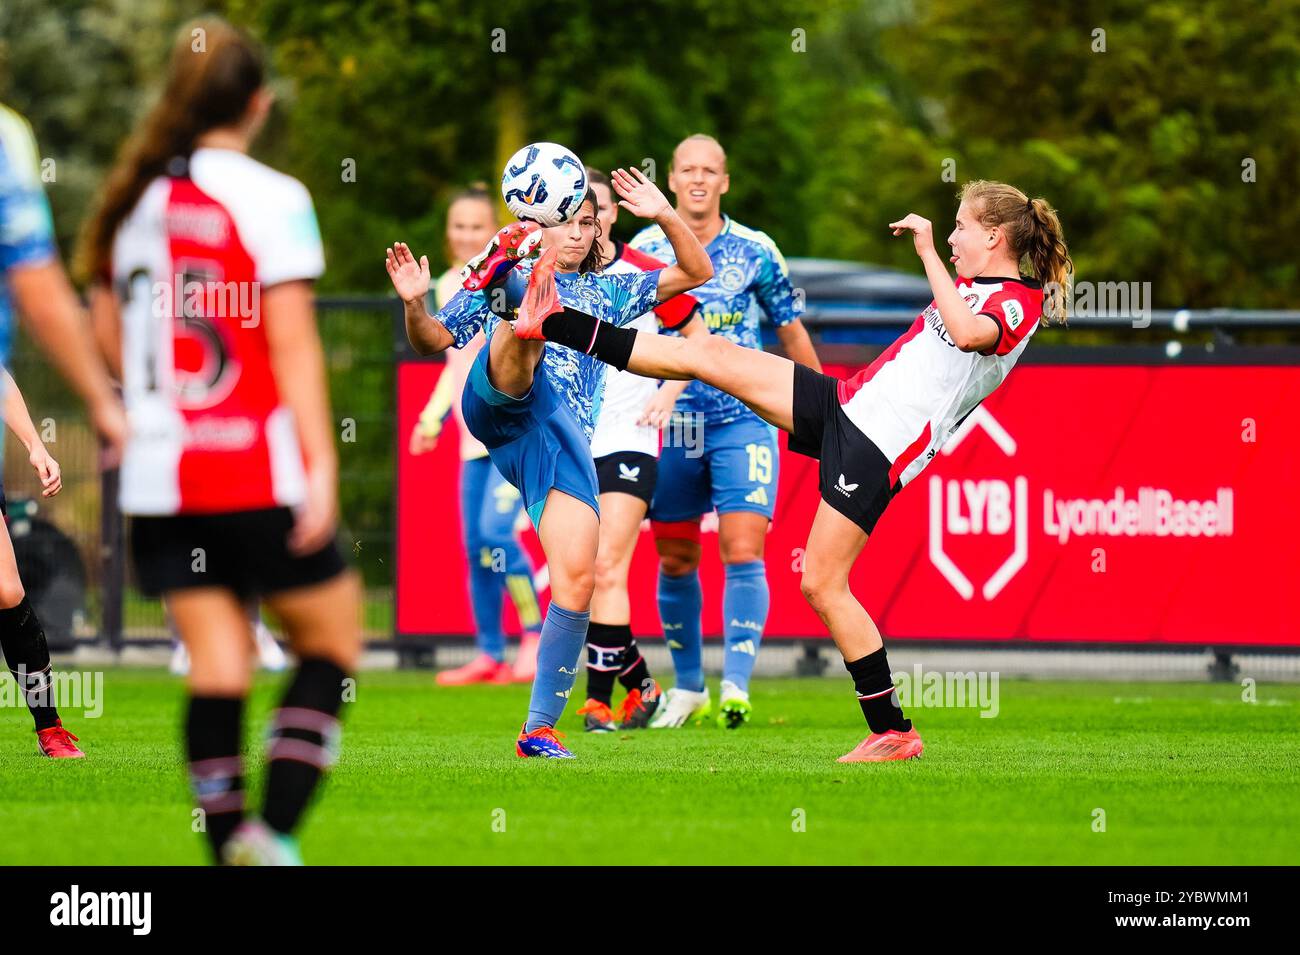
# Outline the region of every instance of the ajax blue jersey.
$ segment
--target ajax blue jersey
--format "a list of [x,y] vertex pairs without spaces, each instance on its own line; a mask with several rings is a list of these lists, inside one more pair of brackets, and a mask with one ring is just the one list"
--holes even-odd
[[[714,275],[708,282],[689,293],[699,301],[701,313],[710,333],[719,334],[744,347],[760,348],[759,310],[777,327],[785,326],[803,314],[803,300],[795,296],[789,278],[787,264],[773,241],[765,233],[743,226],[725,215],[722,229],[706,248],[714,267]],[[720,424],[756,415],[737,399],[699,381],[691,382],[676,403],[676,410],[700,415],[703,424]],[[651,226],[641,231],[629,245],[670,264],[676,261],[674,253],[660,226]]]
[[[626,325],[658,305],[657,292],[660,270],[620,274],[555,272],[558,298],[566,306],[620,326]],[[548,343],[544,348],[543,361],[549,379],[590,441],[599,414],[607,366],[585,354],[562,346]],[[454,338],[457,349],[467,344],[481,327],[489,344],[500,318],[488,307],[488,298],[484,292],[471,292],[461,289],[435,316]],[[520,279],[526,279],[532,268],[532,261],[525,261],[515,267]]]
[[8,271],[26,265],[44,264],[56,256],[50,210],[41,185],[38,154],[30,126],[19,114],[0,104],[0,364],[7,365],[13,325],[13,312],[8,280]]

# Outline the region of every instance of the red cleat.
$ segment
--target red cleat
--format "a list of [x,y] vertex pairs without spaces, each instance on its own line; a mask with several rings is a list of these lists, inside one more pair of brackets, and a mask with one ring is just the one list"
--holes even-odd
[[920,757],[923,750],[923,742],[914,727],[906,732],[891,730],[884,733],[870,735],[850,752],[838,758],[837,762],[843,763],[903,760]]
[[559,250],[553,248],[544,252],[532,270],[524,297],[513,325],[515,337],[528,340],[544,340],[542,326],[547,317],[564,309],[559,300],[553,271]]
[[460,686],[481,683],[495,683],[510,682],[511,667],[503,661],[497,661],[487,654],[481,654],[469,663],[457,668],[438,673],[435,681],[438,686]]
[[79,739],[62,726],[61,720],[57,720],[55,726],[36,731],[39,751],[46,757],[54,759],[73,759],[84,758],[85,754],[75,744]]
[[483,250],[466,264],[461,273],[462,287],[470,291],[481,291],[497,283],[523,259],[533,255],[541,241],[543,228],[536,223],[517,221],[506,225],[491,239]]

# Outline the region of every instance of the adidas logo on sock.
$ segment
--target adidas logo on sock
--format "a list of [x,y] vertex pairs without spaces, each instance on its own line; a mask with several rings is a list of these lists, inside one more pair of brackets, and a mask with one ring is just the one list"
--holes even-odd
[[733,652],[744,653],[752,656],[756,656],[756,648],[753,640],[744,640],[729,646],[728,649]]
[[667,641],[669,649],[674,649],[678,650],[683,649],[684,645],[679,642],[675,640],[670,639]]

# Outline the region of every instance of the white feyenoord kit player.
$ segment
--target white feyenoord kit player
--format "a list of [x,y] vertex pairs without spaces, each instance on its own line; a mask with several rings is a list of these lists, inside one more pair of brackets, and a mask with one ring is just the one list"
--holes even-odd
[[[591,446],[597,472],[599,493],[627,493],[644,500],[648,507],[653,497],[656,482],[660,437],[658,428],[638,424],[638,418],[659,386],[656,380],[611,368],[606,373],[603,397],[598,408]],[[640,316],[625,327],[654,334],[660,322],[669,330],[677,330],[691,318],[697,303],[690,295],[679,295]],[[614,261],[603,269],[606,275],[662,269],[665,263],[616,240]]]
[[919,474],[974,408],[1008,376],[1041,321],[1043,293],[1040,283],[1028,278],[957,278],[956,286],[973,313],[992,317],[1000,329],[997,342],[984,352],[962,352],[949,338],[936,304],[932,301],[905,332],[868,367],[844,381],[795,365],[794,429],[789,442],[790,449],[820,459],[821,498],[870,534],[891,498]]
[[[304,463],[291,412],[279,400],[260,309],[261,290],[285,281],[315,279],[324,271],[323,250],[310,197],[302,184],[234,150],[201,148],[177,174],[153,180],[116,233],[112,249],[112,282],[122,305],[123,387],[132,432],[122,461],[120,504],[133,521],[133,548],[141,585],[149,594],[200,584],[228,586],[245,596],[326,580],[343,569],[334,544],[305,559],[288,554],[285,539],[293,521],[290,509],[305,497]],[[205,548],[205,573],[190,573],[195,546]]]

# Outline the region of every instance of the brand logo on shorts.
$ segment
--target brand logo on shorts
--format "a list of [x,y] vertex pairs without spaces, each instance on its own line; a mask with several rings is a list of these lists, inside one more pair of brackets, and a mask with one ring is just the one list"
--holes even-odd
[[836,490],[840,491],[844,496],[848,497],[854,491],[858,489],[859,485],[858,483],[849,484],[844,474],[840,473],[836,486]]
[[745,500],[750,503],[766,506],[770,502],[765,488],[760,487],[746,495]]
[[626,464],[619,462],[619,478],[633,482],[637,482],[641,470],[640,466],[629,468]]

